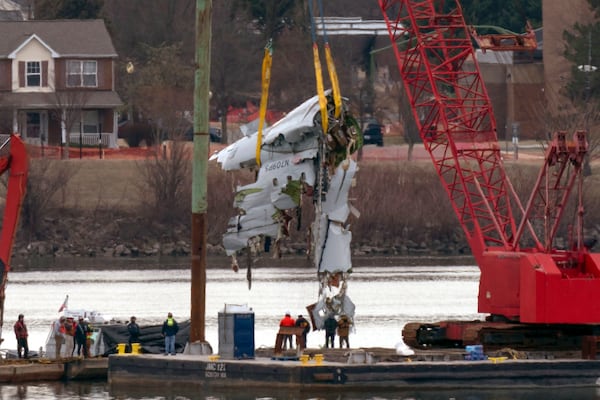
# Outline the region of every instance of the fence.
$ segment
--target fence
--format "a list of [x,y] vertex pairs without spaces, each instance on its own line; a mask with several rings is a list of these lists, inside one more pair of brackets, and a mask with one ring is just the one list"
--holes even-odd
[[91,134],[87,134],[71,133],[69,136],[69,141],[70,145],[95,146],[99,146],[99,137],[103,148],[111,148],[116,147],[116,143],[112,143],[113,141],[113,135],[109,133]]

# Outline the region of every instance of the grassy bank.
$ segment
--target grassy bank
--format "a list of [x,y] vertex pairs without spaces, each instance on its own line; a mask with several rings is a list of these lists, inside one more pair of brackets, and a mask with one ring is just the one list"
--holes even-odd
[[[109,250],[121,244],[139,249],[172,243],[176,249],[179,242],[190,242],[191,191],[189,185],[182,191],[178,205],[163,204],[157,209],[148,207],[149,186],[153,185],[142,172],[144,161],[122,160],[71,160],[54,162],[68,167],[74,173],[52,195],[41,215],[27,228],[23,227],[18,233],[17,249],[24,256],[33,243],[45,243],[44,253],[55,253],[60,246],[62,254],[71,251],[78,255],[112,254]],[[360,216],[351,216],[348,221],[353,235],[353,245],[356,254],[380,253],[399,254],[464,254],[470,251],[450,203],[430,162],[426,161],[411,162],[399,161],[395,162],[362,162],[356,178],[356,184],[350,192],[351,203],[360,212]],[[233,193],[236,186],[252,182],[254,174],[247,171],[231,173],[222,171],[216,164],[210,163],[207,180],[208,224],[208,241],[211,246],[218,246],[229,219],[236,214],[233,208]],[[584,193],[586,206],[585,221],[590,235],[596,235],[600,224],[600,193],[596,176],[586,178]],[[525,163],[507,164],[507,172],[524,203],[537,177],[539,165]],[[302,252],[306,245],[306,231],[313,218],[312,199],[305,197],[300,220],[296,222],[287,245],[293,251]],[[574,222],[577,209],[572,204],[566,210],[566,219]],[[564,225],[560,234],[566,237],[570,226]],[[169,211],[169,218],[161,218],[161,211]],[[45,184],[57,185],[50,176]],[[35,194],[38,188],[34,186],[28,189]],[[50,170],[54,167],[49,164],[43,167]],[[191,183],[191,176],[186,176],[186,181]]]

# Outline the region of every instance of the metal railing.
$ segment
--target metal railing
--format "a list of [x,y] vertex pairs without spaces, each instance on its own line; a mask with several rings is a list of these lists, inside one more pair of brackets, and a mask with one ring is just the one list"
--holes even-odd
[[112,143],[114,139],[113,135],[109,133],[96,133],[90,134],[71,133],[69,136],[69,141],[70,145],[99,146],[99,138],[101,141],[102,147],[106,148],[110,148],[115,147],[116,143]]

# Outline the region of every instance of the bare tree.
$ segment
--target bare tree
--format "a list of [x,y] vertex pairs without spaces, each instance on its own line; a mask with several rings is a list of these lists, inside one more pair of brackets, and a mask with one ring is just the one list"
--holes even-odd
[[163,156],[156,155],[149,159],[136,163],[141,178],[136,183],[141,202],[139,213],[151,222],[168,223],[182,223],[189,219],[191,204],[191,176],[190,147],[185,145],[184,141],[175,140],[170,143]]
[[158,47],[144,46],[145,52],[145,62],[135,68],[136,84],[132,89],[131,98],[142,117],[141,119],[152,126],[153,134],[152,144],[159,146],[162,140],[181,138],[186,128],[191,126],[193,103],[193,68],[191,62],[187,62],[181,58],[180,44],[164,45]]
[[79,123],[79,131],[82,135],[82,128],[81,120],[84,108],[89,100],[90,93],[83,90],[66,90],[62,91],[56,91],[52,94],[54,107],[51,114],[53,118],[60,122],[61,132],[61,157],[64,159],[69,159],[70,134],[75,126]]
[[55,197],[60,191],[66,188],[72,178],[78,173],[79,169],[75,164],[42,158],[30,160],[26,195],[22,207],[21,224],[30,241],[43,238],[44,234],[40,230],[42,226],[41,221],[44,216],[48,215],[50,210],[62,202]]

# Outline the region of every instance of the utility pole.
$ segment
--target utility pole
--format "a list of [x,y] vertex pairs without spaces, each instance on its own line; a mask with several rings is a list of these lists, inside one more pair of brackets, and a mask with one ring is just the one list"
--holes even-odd
[[194,106],[193,172],[192,181],[192,233],[191,288],[191,321],[189,343],[189,354],[211,354],[210,346],[205,339],[206,290],[207,226],[207,182],[209,139],[209,106],[211,31],[212,0],[196,0],[196,41]]

